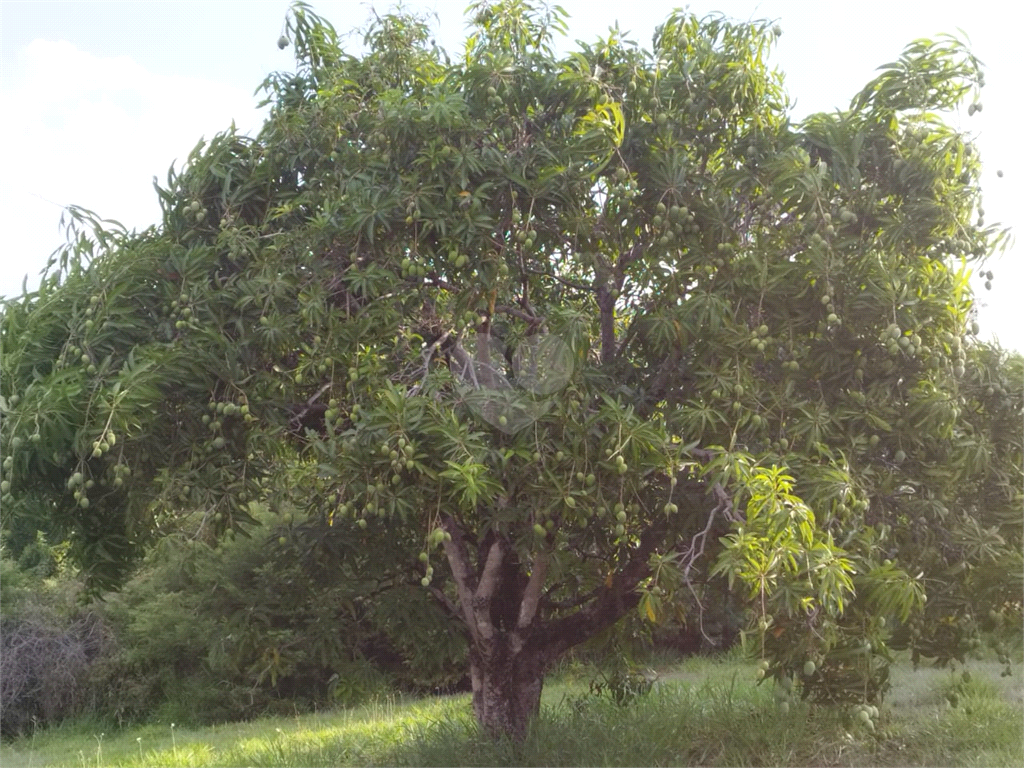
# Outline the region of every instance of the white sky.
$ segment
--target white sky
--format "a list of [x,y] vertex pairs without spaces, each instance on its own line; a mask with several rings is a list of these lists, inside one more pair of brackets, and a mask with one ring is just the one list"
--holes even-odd
[[[211,136],[234,121],[243,132],[255,132],[262,121],[252,92],[270,71],[291,69],[293,51],[277,49],[288,0],[175,2],[51,2],[44,0],[0,0],[0,145],[5,149],[0,159],[0,296],[19,295],[25,275],[32,290],[49,255],[63,242],[57,225],[63,204],[77,204],[133,228],[144,228],[159,219],[152,177],[164,180],[170,163],[183,160],[201,136]],[[688,7],[696,13],[719,11],[733,17],[778,19],[784,31],[773,59],[796,102],[796,116],[845,106],[882,64],[895,60],[908,41],[963,29],[986,68],[983,113],[955,118],[975,136],[983,158],[986,220],[1021,229],[1023,154],[1017,131],[1023,120],[1019,31],[1024,15],[1016,3],[979,0],[969,3],[865,0],[855,3],[790,0],[699,0]],[[976,285],[984,336],[996,335],[1003,345],[1024,351],[1024,329],[1017,291],[1024,288],[1024,237],[1021,244],[985,265],[996,274],[992,292]],[[645,47],[674,4],[637,0],[624,6],[595,0],[560,0],[570,15],[568,44],[577,39],[592,41],[616,21]],[[435,12],[438,43],[457,51],[465,34],[463,11],[470,0],[405,0],[405,9]],[[313,0],[313,8],[343,34],[363,24],[371,13],[370,3]],[[390,2],[377,2],[378,12],[392,7]]]

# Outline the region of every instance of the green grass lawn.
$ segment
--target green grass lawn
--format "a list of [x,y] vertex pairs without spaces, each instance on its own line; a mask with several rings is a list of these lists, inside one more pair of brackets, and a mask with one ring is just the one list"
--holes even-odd
[[954,709],[945,697],[961,673],[923,667],[914,673],[905,662],[894,669],[893,689],[881,710],[876,730],[871,734],[840,709],[798,705],[785,712],[774,704],[770,685],[756,686],[751,662],[694,658],[663,670],[651,693],[625,708],[586,695],[590,671],[567,667],[546,684],[541,717],[526,742],[518,747],[481,738],[474,727],[468,696],[381,700],[359,708],[193,729],[152,724],[110,732],[81,720],[0,746],[0,766],[183,766],[554,765],[1003,766],[1024,765],[1024,697],[1019,668],[1011,678],[1001,678],[996,663],[971,662],[971,682],[959,684],[960,700]]

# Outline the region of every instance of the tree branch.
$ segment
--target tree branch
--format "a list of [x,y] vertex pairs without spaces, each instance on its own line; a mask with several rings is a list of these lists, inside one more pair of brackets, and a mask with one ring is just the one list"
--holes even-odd
[[457,607],[442,590],[435,586],[430,586],[428,589],[432,596],[450,616],[453,619],[457,621],[464,631],[468,632],[469,628],[466,624],[465,619]]
[[410,389],[409,396],[416,396],[425,384],[430,370],[430,364],[433,356],[437,351],[451,336],[451,332],[449,329],[424,351],[422,355],[424,363],[424,372],[422,378]]
[[496,313],[504,313],[518,318],[525,321],[532,327],[544,323],[544,317],[538,317],[518,308],[506,305],[496,305],[494,309]]
[[530,640],[539,645],[538,650],[553,659],[568,649],[586,640],[612,625],[639,603],[640,596],[636,589],[641,580],[649,575],[649,557],[665,534],[665,521],[660,521],[648,527],[641,535],[640,543],[624,568],[613,576],[611,585],[598,590],[592,603],[575,613],[539,627]]
[[550,658],[555,658],[570,648],[583,642],[611,626],[639,603],[640,595],[633,589],[623,591],[620,584],[600,590],[594,602],[577,612],[540,627],[530,636],[531,644],[536,645],[538,651],[543,653]]
[[490,546],[480,579],[479,584],[472,597],[472,607],[478,632],[483,639],[490,640],[494,633],[494,628],[491,622],[490,613],[491,602],[498,584],[500,569],[505,556],[503,539],[496,538]]
[[450,515],[445,515],[442,520],[442,528],[449,533],[451,540],[444,543],[444,547],[455,582],[464,619],[473,641],[479,640],[480,634],[476,624],[473,606],[473,597],[477,587],[476,577],[470,566],[467,552],[462,537],[462,530]]
[[608,364],[614,359],[616,350],[614,322],[615,299],[607,282],[603,282],[597,286],[597,301],[600,317],[601,359],[602,364]]
[[550,559],[548,549],[542,549],[534,558],[533,569],[522,598],[517,623],[517,629],[522,630],[529,626],[535,617],[537,608],[546,578]]
[[463,354],[458,360],[471,371],[474,385],[477,389],[481,385],[477,380],[477,376],[483,380],[483,385],[490,389],[496,388],[503,374],[500,370],[496,369],[492,361],[491,352],[491,333],[477,333],[477,339],[475,361],[457,344],[456,349]]
[[562,284],[580,291],[590,293],[594,292],[594,287],[566,279],[548,272],[536,270],[532,270],[526,269],[525,273],[546,277],[553,279]]
[[[679,551],[685,558],[685,564],[683,570],[684,580],[689,581],[689,573],[697,559],[703,555],[708,535],[719,512],[725,513],[732,508],[727,496],[724,500],[719,497],[719,504],[711,510],[708,516],[708,520],[704,529],[692,537],[689,547]],[[715,490],[721,490],[721,486],[716,482]]]
[[616,267],[616,273],[620,283],[626,267],[639,260],[644,255],[644,246],[640,243],[635,243],[627,252],[620,254]]
[[289,421],[290,429],[294,432],[298,432],[302,425],[303,420],[309,412],[313,409],[316,402],[321,396],[331,388],[332,384],[328,383],[323,385],[311,396],[306,401],[301,409],[294,414]]
[[573,598],[559,601],[555,601],[546,596],[542,596],[542,604],[547,608],[552,610],[563,611],[574,609],[593,601],[605,587],[600,587]]
[[718,643],[704,631],[703,617],[704,607],[694,587],[690,576],[690,572],[698,558],[704,554],[707,537],[713,527],[717,514],[721,512],[727,519],[737,521],[738,517],[733,509],[731,500],[720,483],[715,483],[711,491],[718,502],[709,514],[707,523],[704,529],[698,533],[691,539],[689,547],[678,551],[684,557],[683,580],[695,601],[698,607],[698,618],[701,635],[714,647]]

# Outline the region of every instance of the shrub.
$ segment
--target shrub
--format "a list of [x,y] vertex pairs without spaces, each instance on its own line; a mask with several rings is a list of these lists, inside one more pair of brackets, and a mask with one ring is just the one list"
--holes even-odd
[[444,627],[439,610],[416,589],[400,584],[368,597],[360,576],[346,568],[321,569],[301,541],[297,510],[287,509],[278,514],[257,505],[253,513],[263,525],[248,536],[229,536],[212,546],[194,539],[165,538],[121,592],[109,597],[104,611],[118,631],[121,649],[116,660],[108,661],[105,712],[122,720],[157,719],[191,723],[244,719],[271,712],[289,712],[337,703],[352,705],[395,686],[410,691],[450,690],[463,682],[466,647],[461,638],[430,627]]
[[24,732],[31,727],[51,724],[93,708],[95,704],[92,669],[97,660],[112,655],[115,644],[111,630],[99,611],[81,606],[77,600],[79,590],[75,580],[65,574],[56,579],[41,580],[31,570],[25,571],[8,558],[0,558],[0,606],[0,735],[10,737]]
[[366,567],[324,568],[311,553],[302,529],[304,516],[283,502],[280,513],[255,504],[252,513],[260,524],[250,536],[229,534],[215,543],[203,542],[200,529],[169,536],[152,549],[122,590],[85,608],[80,578],[63,568],[63,549],[47,546],[44,536],[23,534],[16,561],[7,556],[0,560],[3,615],[2,733],[11,735],[87,712],[117,724],[155,720],[194,724],[245,719],[269,713],[286,713],[334,704],[352,705],[392,688],[421,693],[465,689],[466,645],[462,637],[447,631],[440,610],[416,587],[400,582],[368,592]]

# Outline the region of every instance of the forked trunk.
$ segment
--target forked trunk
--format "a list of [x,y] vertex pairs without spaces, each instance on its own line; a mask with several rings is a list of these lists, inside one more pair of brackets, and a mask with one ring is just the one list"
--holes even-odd
[[633,566],[614,576],[579,605],[579,610],[549,623],[537,618],[551,557],[546,544],[533,553],[527,570],[509,542],[491,530],[479,544],[476,562],[471,559],[465,543],[469,538],[454,519],[447,515],[441,520],[446,534],[445,548],[458,594],[457,606],[438,589],[433,592],[449,613],[463,620],[469,645],[474,714],[479,724],[492,738],[505,737],[520,743],[525,737],[531,720],[538,716],[545,669],[566,650],[611,626],[638,603],[637,584],[648,572],[648,559],[658,538],[656,529],[645,530]]
[[543,682],[543,669],[539,660],[522,653],[514,653],[506,647],[495,648],[492,644],[491,652],[484,657],[476,648],[470,654],[474,713],[477,721],[491,737],[496,739],[504,736],[518,742],[525,738],[530,721],[539,714],[540,700]]

